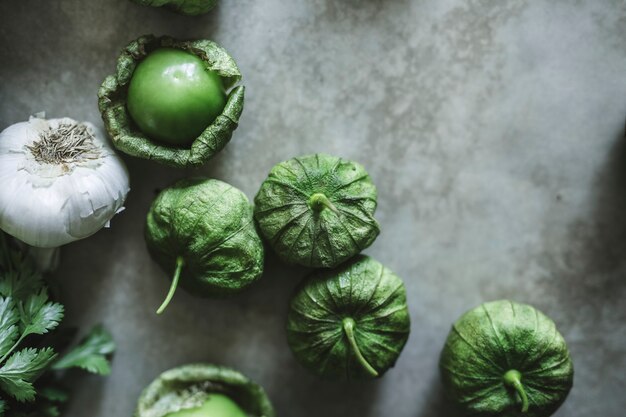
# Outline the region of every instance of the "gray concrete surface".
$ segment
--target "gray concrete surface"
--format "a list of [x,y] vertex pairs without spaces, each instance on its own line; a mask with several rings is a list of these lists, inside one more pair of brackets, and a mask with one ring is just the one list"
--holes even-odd
[[114,334],[119,346],[111,378],[77,377],[67,417],[130,416],[141,389],[162,370],[187,362],[206,361],[234,366],[263,384],[283,417],[423,417],[454,416],[443,400],[437,370],[438,355],[451,323],[466,310],[484,301],[505,297],[534,304],[555,319],[570,346],[576,367],[575,387],[557,417],[622,417],[626,408],[626,162],[626,3],[618,0],[224,0],[213,13],[196,19],[138,6],[125,0],[0,0],[0,128],[39,112],[100,122],[95,95],[103,77],[113,71],[118,50],[130,40],[143,33],[212,38],[226,47],[240,64],[248,91],[242,123],[229,147],[200,172],[230,182],[252,197],[273,163],[300,154],[322,151],[358,160],[368,168],[380,190],[379,218],[383,233],[368,252],[405,278],[413,322],[410,340],[395,369],[377,382],[334,385],[318,381],[299,367],[287,348],[284,329],[287,299],[305,270],[283,266],[270,256],[264,280],[243,295],[226,301],[202,300],[180,292],[163,318],[153,313],[167,290],[168,280],[147,255],[142,238],[143,219],[156,189],[189,173],[126,157],[133,183],[126,211],[114,220],[111,229],[64,249],[61,268],[54,278],[61,282],[71,322],[85,327],[102,320]]

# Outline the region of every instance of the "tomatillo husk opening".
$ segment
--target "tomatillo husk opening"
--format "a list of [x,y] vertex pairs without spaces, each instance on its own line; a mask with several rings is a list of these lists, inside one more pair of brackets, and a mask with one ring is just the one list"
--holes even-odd
[[[241,74],[232,57],[221,47],[211,40],[180,41],[167,36],[157,37],[153,35],[144,35],[128,44],[122,51],[118,59],[116,73],[105,78],[98,93],[98,103],[105,127],[114,145],[118,150],[136,157],[153,160],[160,163],[180,168],[201,166],[222,150],[230,140],[234,131],[237,127],[244,107],[244,86],[236,86],[241,79]],[[198,56],[207,65],[207,69],[214,71],[221,77],[227,94],[227,102],[221,114],[196,138],[192,142],[190,147],[175,147],[162,144],[150,138],[138,128],[127,109],[127,97],[128,87],[137,66],[147,55],[159,48],[171,48],[180,49]]]

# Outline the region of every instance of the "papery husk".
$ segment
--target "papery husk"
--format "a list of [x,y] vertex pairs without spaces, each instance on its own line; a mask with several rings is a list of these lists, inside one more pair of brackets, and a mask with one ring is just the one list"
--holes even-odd
[[[287,320],[287,339],[292,352],[300,364],[313,373],[326,380],[364,380],[380,377],[395,365],[408,339],[410,331],[410,317],[403,280],[375,259],[362,255],[358,256],[334,269],[319,269],[311,273],[298,287],[290,302]],[[345,325],[351,320],[350,329]]]

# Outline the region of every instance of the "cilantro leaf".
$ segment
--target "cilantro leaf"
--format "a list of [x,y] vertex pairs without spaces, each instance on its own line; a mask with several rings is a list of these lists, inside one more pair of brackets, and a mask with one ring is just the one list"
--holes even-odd
[[7,393],[12,396],[18,401],[22,402],[27,401],[33,401],[35,398],[35,390],[32,383],[50,364],[56,357],[55,352],[50,348],[38,349],[30,348],[26,348],[11,355],[4,365],[0,369],[0,387]]
[[29,295],[37,292],[45,287],[43,276],[36,266],[31,258],[23,251],[11,246],[7,240],[8,236],[4,233],[0,231],[0,295],[13,298],[17,302],[25,299]]
[[106,375],[110,374],[111,370],[107,356],[115,352],[116,346],[111,335],[105,330],[103,326],[96,326],[81,342],[80,344],[53,365],[53,369],[60,370],[75,367],[83,369],[95,374]]
[[35,396],[36,392],[32,383],[24,380],[17,377],[6,378],[2,377],[0,380],[0,387],[2,387],[5,392],[14,397],[17,401],[22,402],[30,402],[35,400]]
[[19,320],[19,315],[11,298],[4,298],[0,297],[0,357],[2,357],[9,352],[16,342],[19,336],[19,330],[17,324]]
[[52,347],[55,342],[54,334],[36,339],[46,348],[24,348],[31,343],[26,339],[30,335],[45,335],[58,327],[64,316],[64,307],[60,304],[49,300],[46,283],[43,276],[29,255],[28,247],[9,241],[10,237],[0,230],[0,392],[4,399],[0,398],[0,417],[60,417],[60,407],[68,398],[68,394],[54,386],[47,385],[49,381],[57,379],[52,371],[76,367],[82,368],[94,373],[108,374],[111,370],[107,357],[116,349],[110,334],[101,327],[95,328],[79,345],[57,362],[57,355]]
[[24,300],[31,294],[33,294],[45,288],[45,284],[43,280],[43,276],[37,271],[33,267],[27,260],[23,260],[15,264],[15,269],[3,271],[0,277],[0,295],[7,297],[11,297],[15,300]]
[[64,307],[60,304],[51,302],[47,302],[48,298],[46,291],[42,289],[37,293],[30,295],[24,302],[20,304],[21,316],[22,337],[32,334],[37,334],[42,335],[54,329],[58,326],[64,315]]

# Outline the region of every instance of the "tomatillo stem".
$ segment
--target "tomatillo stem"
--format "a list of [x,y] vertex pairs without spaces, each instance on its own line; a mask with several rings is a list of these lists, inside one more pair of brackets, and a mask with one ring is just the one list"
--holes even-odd
[[351,347],[358,361],[369,374],[374,377],[378,377],[379,373],[373,368],[363,356],[357,344],[354,332],[355,322],[352,318],[347,317],[343,319],[342,323],[343,325],[343,329],[347,337]]
[[179,255],[176,260],[176,267],[172,282],[168,293],[165,299],[157,311],[157,314],[162,314],[167,307],[171,301],[177,289],[180,277],[184,264],[184,259]]
[[505,385],[509,387],[514,388],[520,397],[522,401],[522,413],[526,413],[529,408],[529,402],[528,397],[524,388],[521,382],[522,375],[519,371],[515,370],[509,370],[503,377]]
[[308,203],[311,208],[316,212],[320,212],[324,209],[327,208],[334,212],[335,214],[339,213],[337,209],[327,197],[322,193],[314,193],[309,199]]

